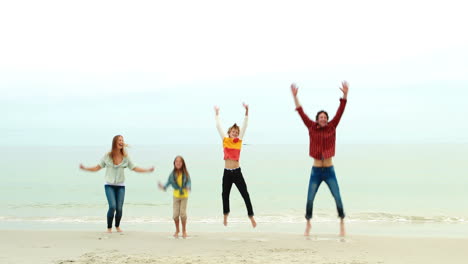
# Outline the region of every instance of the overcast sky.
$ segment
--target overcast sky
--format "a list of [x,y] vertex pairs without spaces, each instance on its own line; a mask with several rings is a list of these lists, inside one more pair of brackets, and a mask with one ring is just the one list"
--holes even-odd
[[127,142],[139,145],[170,143],[193,144],[217,144],[219,140],[215,127],[213,106],[219,104],[224,128],[243,119],[243,101],[250,105],[250,122],[244,139],[248,144],[308,143],[307,131],[295,111],[289,85],[294,81],[299,87],[299,98],[309,116],[314,117],[317,110],[324,109],[334,116],[342,92],[338,88],[342,80],[349,80],[348,104],[338,130],[338,141],[344,143],[419,143],[468,142],[467,107],[468,89],[468,17],[462,1],[188,1],[19,1],[0,2],[0,111],[2,115],[0,145],[108,145],[115,134],[123,134]]

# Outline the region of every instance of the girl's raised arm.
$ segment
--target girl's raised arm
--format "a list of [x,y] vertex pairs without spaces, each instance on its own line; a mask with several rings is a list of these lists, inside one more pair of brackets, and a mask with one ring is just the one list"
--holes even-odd
[[244,107],[246,111],[245,110],[245,115],[242,126],[240,127],[239,138],[242,139],[243,139],[247,126],[248,122],[248,119],[249,105],[243,103],[243,107]]
[[227,135],[222,128],[219,116],[219,109],[221,109],[217,106],[214,107],[215,112],[216,126],[216,127],[221,138],[222,139],[223,139],[228,136]]

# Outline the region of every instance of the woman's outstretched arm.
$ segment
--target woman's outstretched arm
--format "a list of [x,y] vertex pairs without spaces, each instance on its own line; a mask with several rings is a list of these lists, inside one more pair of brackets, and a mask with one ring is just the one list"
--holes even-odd
[[137,167],[133,168],[133,171],[141,173],[147,173],[152,172],[154,171],[154,167],[148,168],[150,169],[145,169]]
[[101,168],[101,166],[99,165],[94,166],[96,167],[86,167],[81,164],[79,165],[80,169],[87,171],[96,172],[94,171],[99,171]]

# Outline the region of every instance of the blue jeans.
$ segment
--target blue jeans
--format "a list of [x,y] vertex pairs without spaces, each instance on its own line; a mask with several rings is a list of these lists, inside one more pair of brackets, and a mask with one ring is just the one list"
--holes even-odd
[[312,167],[309,183],[305,217],[308,220],[312,218],[312,212],[314,199],[320,185],[324,180],[329,188],[335,200],[339,218],[344,218],[345,216],[344,212],[338,184],[335,173],[334,167],[332,166],[330,167]]
[[107,226],[108,228],[112,228],[112,224],[114,216],[114,211],[115,213],[115,226],[119,228],[121,217],[122,219],[122,212],[124,200],[125,192],[125,186],[121,186],[105,185],[105,191],[109,207],[107,214]]

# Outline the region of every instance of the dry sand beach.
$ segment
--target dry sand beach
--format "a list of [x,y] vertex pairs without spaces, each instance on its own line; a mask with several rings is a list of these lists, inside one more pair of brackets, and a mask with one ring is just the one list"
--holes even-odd
[[185,263],[295,263],[338,263],[342,264],[389,263],[466,263],[468,256],[468,239],[452,238],[416,238],[381,236],[349,236],[343,239],[333,235],[319,235],[306,238],[298,234],[246,232],[242,233],[194,233],[187,239],[174,239],[170,233],[128,231],[129,232],[108,234],[103,232],[81,231],[9,231],[2,231],[0,263],[78,263]]

